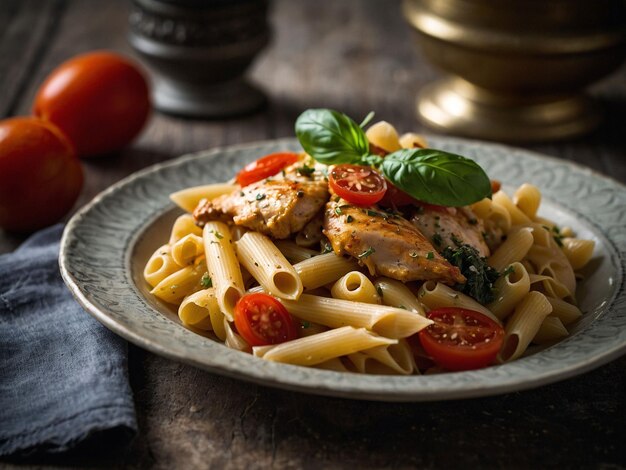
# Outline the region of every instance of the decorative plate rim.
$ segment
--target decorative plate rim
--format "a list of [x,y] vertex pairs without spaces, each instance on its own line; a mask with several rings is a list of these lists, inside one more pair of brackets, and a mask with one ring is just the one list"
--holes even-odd
[[[225,155],[240,159],[247,152],[269,152],[268,148],[298,148],[296,139],[284,138],[220,147],[192,153],[145,168],[119,181],[99,194],[75,214],[67,224],[61,242],[59,261],[62,277],[76,299],[89,313],[111,330],[129,341],[154,353],[223,375],[260,384],[315,394],[387,401],[428,401],[486,396],[533,388],[578,375],[608,362],[626,352],[626,332],[613,339],[608,346],[592,348],[595,354],[559,367],[535,368],[536,357],[553,352],[566,343],[578,343],[601,324],[612,320],[619,326],[626,325],[626,298],[624,274],[626,263],[626,239],[616,241],[603,232],[595,214],[582,214],[565,204],[566,210],[581,217],[596,230],[618,258],[613,262],[619,280],[608,305],[586,329],[543,351],[511,363],[476,371],[425,376],[394,377],[365,376],[273,363],[232,350],[198,335],[169,320],[145,301],[132,281],[128,270],[132,248],[145,229],[173,205],[154,203],[129,233],[121,233],[121,255],[101,269],[107,275],[106,280],[134,306],[143,309],[143,314],[156,315],[162,319],[150,316],[185,341],[197,342],[199,337],[206,343],[197,348],[217,353],[213,356],[200,356],[197,351],[186,350],[181,344],[164,342],[159,329],[150,332],[158,337],[150,337],[147,330],[139,327],[140,323],[125,323],[120,305],[102,305],[107,296],[106,289],[94,293],[100,286],[97,281],[86,288],[89,277],[85,277],[84,266],[76,259],[74,247],[81,245],[80,237],[91,236],[86,230],[89,217],[96,217],[99,210],[109,209],[115,198],[142,182],[149,186],[150,181],[176,168],[180,169],[203,160],[211,161]],[[535,163],[546,162],[560,168],[568,168],[584,177],[608,187],[626,200],[626,187],[614,180],[580,164],[509,146],[466,139],[432,135],[428,137],[442,146],[458,147],[477,152],[481,150],[503,155],[512,154],[523,155]],[[133,210],[119,206],[114,211]],[[564,201],[552,198],[559,205]]]

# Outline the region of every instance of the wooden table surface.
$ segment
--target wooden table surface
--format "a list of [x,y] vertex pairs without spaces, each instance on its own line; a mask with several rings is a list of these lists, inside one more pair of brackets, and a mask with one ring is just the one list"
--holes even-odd
[[[483,399],[419,404],[389,404],[318,397],[271,389],[213,375],[130,346],[130,379],[135,395],[140,431],[130,446],[104,438],[85,451],[54,459],[55,464],[66,465],[184,468],[303,468],[458,467],[462,465],[485,467],[626,467],[625,436],[626,356],[582,376],[534,390]],[[251,69],[251,78],[268,93],[269,105],[265,110],[251,116],[220,121],[187,120],[155,113],[135,145],[113,156],[84,162],[86,181],[77,208],[111,184],[134,171],[181,154],[217,146],[292,135],[295,117],[308,107],[334,107],[358,118],[375,109],[378,117],[393,122],[400,131],[423,130],[414,115],[413,100],[417,89],[438,75],[415,50],[410,29],[402,20],[398,3],[379,0],[290,0],[275,1],[272,12],[273,40]],[[128,2],[124,0],[2,0],[0,7],[0,117],[28,114],[36,88],[56,65],[77,53],[105,47],[132,55],[126,39]],[[626,71],[625,67],[591,90],[606,107],[606,121],[595,134],[574,141],[528,147],[547,154],[574,161],[626,183]],[[0,253],[12,250],[22,239],[0,231]],[[30,464],[54,462],[44,459]]]

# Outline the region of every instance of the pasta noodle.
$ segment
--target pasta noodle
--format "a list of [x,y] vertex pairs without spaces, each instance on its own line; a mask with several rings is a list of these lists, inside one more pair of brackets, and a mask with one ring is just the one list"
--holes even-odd
[[412,351],[406,340],[399,340],[397,344],[379,346],[359,352],[354,353],[347,356],[350,361],[354,366],[357,372],[368,374],[392,375],[393,374],[408,375],[417,370]]
[[542,323],[537,333],[533,339],[533,343],[541,344],[550,343],[568,336],[569,333],[559,318],[549,314]]
[[563,245],[562,249],[573,270],[577,270],[583,268],[591,260],[595,246],[595,242],[592,240],[588,240],[573,238],[563,238],[562,241]]
[[311,290],[328,284],[335,281],[347,273],[358,269],[358,263],[354,260],[338,256],[332,252],[308,259],[294,265],[294,268],[300,277],[305,290]]
[[268,360],[292,364],[310,366],[322,363],[338,357],[382,345],[394,344],[398,341],[377,335],[363,328],[354,328],[350,326],[345,326],[315,335],[290,341],[274,346],[262,346],[253,348],[253,355]]
[[519,187],[515,193],[513,200],[515,204],[529,219],[533,219],[535,217],[541,202],[541,194],[539,190],[536,186],[526,183]]
[[539,330],[546,317],[551,313],[552,307],[544,295],[538,292],[529,292],[522,301],[516,308],[514,313],[505,326],[505,336],[504,343],[499,356],[501,360],[505,362],[516,359],[522,355]]
[[335,282],[331,289],[332,297],[340,299],[375,304],[381,303],[376,289],[373,284],[364,274],[359,271],[351,271]]
[[185,298],[179,307],[178,311],[178,315],[183,324],[204,330],[209,330],[214,331],[215,335],[223,342],[226,338],[226,333],[224,327],[224,316],[219,309],[213,288],[201,290],[192,294]]
[[335,328],[347,325],[359,328],[363,327],[387,337],[396,339],[408,337],[432,323],[432,321],[408,311],[391,307],[315,296],[303,294],[298,301],[282,300],[282,302],[291,314],[301,319]]
[[405,284],[399,281],[387,278],[378,278],[374,284],[381,298],[383,304],[386,305],[399,308],[404,308],[410,311],[417,313],[422,316],[426,316],[424,308],[417,298]]
[[167,277],[182,268],[182,267],[175,262],[171,255],[171,250],[169,245],[164,245],[156,250],[150,258],[145,266],[143,274],[145,279],[151,287],[155,287],[160,282]]
[[212,184],[187,188],[171,194],[170,199],[181,208],[187,212],[191,213],[203,199],[211,200],[219,196],[230,193],[239,187],[228,183],[218,183],[216,184]]
[[516,262],[510,266],[511,273],[505,276],[501,276],[496,282],[494,286],[496,294],[496,300],[486,306],[498,319],[504,320],[513,310],[516,305],[523,299],[530,289],[530,278],[522,263]]
[[202,236],[202,230],[196,225],[194,220],[192,216],[188,214],[185,214],[178,217],[174,223],[170,235],[169,244],[172,245],[185,236],[189,234],[193,234],[198,236]]
[[209,222],[204,226],[203,235],[207,265],[220,309],[229,321],[232,321],[235,303],[243,295],[244,287],[240,266],[237,259],[228,227],[223,222]]
[[257,232],[246,232],[236,244],[238,258],[241,263],[259,283],[270,293],[280,298],[287,299],[297,299],[303,291],[302,281],[293,267],[268,237]]
[[456,307],[473,310],[482,313],[498,323],[502,322],[488,309],[470,297],[438,282],[430,281],[426,281],[418,291],[418,300],[430,309],[446,307]]
[[507,266],[520,261],[525,257],[533,245],[534,239],[531,228],[525,227],[518,227],[510,231],[505,242],[489,257],[488,261],[489,265],[502,272]]
[[166,302],[174,304],[179,302],[186,296],[201,288],[200,281],[207,269],[206,264],[203,260],[194,266],[188,266],[173,273],[162,280],[149,292]]
[[291,263],[298,263],[305,260],[309,259],[315,256],[319,255],[319,253],[313,250],[306,248],[302,247],[291,241],[284,240],[280,240],[275,242],[276,246]]
[[204,253],[203,238],[193,234],[188,234],[173,244],[171,248],[171,256],[176,263],[181,266],[185,266],[193,263],[196,258]]

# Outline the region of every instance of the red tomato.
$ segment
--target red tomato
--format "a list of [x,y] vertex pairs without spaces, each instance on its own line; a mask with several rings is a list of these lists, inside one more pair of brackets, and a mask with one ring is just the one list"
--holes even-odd
[[52,224],[60,219],[71,209],[81,190],[83,181],[82,169],[71,144],[58,128],[51,124],[37,118],[25,117],[8,119],[0,122],[0,227],[17,232],[29,232]]
[[417,200],[388,181],[387,182],[387,191],[380,202],[381,205],[385,207],[402,207],[410,205],[418,206],[439,212],[446,212],[448,208],[444,206],[434,205]]
[[292,340],[298,337],[296,324],[286,308],[275,298],[269,295],[261,293],[246,294],[239,299],[235,307],[234,318],[238,333],[251,345],[256,346],[277,344]]
[[128,144],[144,126],[150,110],[149,92],[147,82],[137,65],[125,58],[113,53],[101,51],[78,56],[62,64],[52,72],[40,88],[37,94],[33,111],[35,115],[52,122],[60,128],[74,144],[79,156],[90,156],[103,154],[118,150]]
[[267,155],[245,166],[238,174],[236,178],[238,184],[243,187],[276,174],[286,167],[294,163],[298,160],[298,154],[289,152],[281,152]]
[[497,180],[490,180],[491,184],[491,189],[492,193],[495,193],[499,191],[501,187],[501,182]]
[[375,170],[367,166],[347,164],[342,164],[334,167],[329,175],[329,185],[334,193],[351,203],[359,205],[368,206],[379,202],[384,196],[387,189],[387,184],[385,179]]
[[504,337],[504,329],[490,318],[476,311],[453,307],[436,309],[429,312],[428,318],[432,319],[435,323],[420,331],[419,338],[423,348],[432,358],[437,365],[452,371],[470,370],[485,367],[493,363],[502,345]]

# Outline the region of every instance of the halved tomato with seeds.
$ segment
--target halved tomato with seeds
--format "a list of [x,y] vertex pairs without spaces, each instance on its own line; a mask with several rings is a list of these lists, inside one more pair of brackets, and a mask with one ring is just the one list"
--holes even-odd
[[418,333],[421,345],[437,365],[452,371],[456,371],[478,369],[493,364],[504,340],[504,330],[499,324],[480,312],[456,307],[434,309],[428,313],[428,318],[435,322]]
[[382,199],[387,189],[387,184],[385,179],[375,170],[367,166],[348,164],[342,164],[334,167],[329,175],[329,185],[333,192],[350,203],[358,205],[367,206],[373,205]]
[[256,346],[277,344],[296,339],[298,335],[295,321],[284,306],[276,298],[263,293],[254,293],[242,296],[238,301],[235,307],[234,317],[235,325],[239,334],[252,346]]

